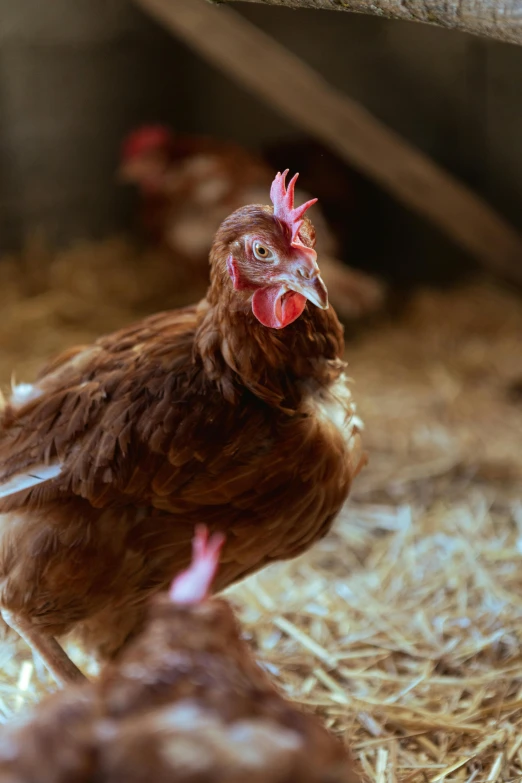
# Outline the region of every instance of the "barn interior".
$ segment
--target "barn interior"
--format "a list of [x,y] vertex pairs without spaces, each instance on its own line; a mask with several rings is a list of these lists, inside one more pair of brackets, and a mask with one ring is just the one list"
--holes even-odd
[[[45,6],[33,0],[0,1],[0,379],[5,391],[13,379],[30,382],[44,361],[67,346],[86,343],[143,315],[195,301],[206,288],[187,266],[145,241],[137,222],[138,194],[117,178],[122,139],[143,123],[164,123],[179,132],[232,140],[262,154],[273,169],[300,170],[302,186],[317,197],[340,244],[343,263],[386,281],[387,299],[379,311],[346,323],[346,354],[369,460],[331,534],[298,560],[272,566],[229,591],[261,663],[293,700],[316,713],[352,746],[371,783],[508,783],[522,778],[522,458],[520,444],[522,429],[522,259],[481,252],[454,230],[455,214],[435,220],[418,206],[371,175],[365,161],[344,154],[217,66],[129,0],[58,0]],[[362,15],[233,3],[233,13],[264,32],[480,198],[515,238],[522,231],[521,46],[436,27]],[[6,723],[55,687],[22,642],[7,635],[0,648],[0,719]],[[71,654],[87,672],[96,671],[72,641]]]

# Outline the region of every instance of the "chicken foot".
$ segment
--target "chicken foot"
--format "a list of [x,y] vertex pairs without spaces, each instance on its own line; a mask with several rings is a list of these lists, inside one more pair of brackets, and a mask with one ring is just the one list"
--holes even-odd
[[61,686],[81,682],[86,680],[85,676],[69,657],[55,638],[39,631],[29,622],[2,608],[1,613],[4,620],[9,627],[18,633],[31,649],[33,653],[38,655],[56,681]]

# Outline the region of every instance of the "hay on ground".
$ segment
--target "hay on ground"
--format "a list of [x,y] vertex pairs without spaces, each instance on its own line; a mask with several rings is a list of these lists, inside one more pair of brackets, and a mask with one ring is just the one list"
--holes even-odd
[[[293,700],[320,714],[328,726],[352,743],[370,780],[376,783],[504,783],[522,780],[522,302],[513,294],[480,282],[449,292],[421,291],[400,319],[374,327],[347,346],[355,396],[366,425],[365,443],[372,457],[333,533],[298,561],[275,565],[229,591],[262,663]],[[181,303],[179,275],[168,259],[140,255],[121,240],[84,246],[53,256],[37,243],[24,258],[0,262],[0,380],[8,384],[13,368],[19,380],[29,380],[43,357],[75,342],[84,342],[147,312]],[[36,671],[24,644],[6,642],[0,646],[0,720],[4,721],[53,687],[44,672]],[[72,650],[77,660],[86,665],[79,650]]]

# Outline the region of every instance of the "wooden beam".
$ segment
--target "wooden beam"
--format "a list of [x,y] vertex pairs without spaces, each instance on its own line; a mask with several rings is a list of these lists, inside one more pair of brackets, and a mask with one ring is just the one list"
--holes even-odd
[[[447,0],[443,3],[439,0],[415,0],[408,2],[401,0],[243,0],[247,2],[256,2],[268,5],[277,5],[286,7],[344,11],[374,15],[387,18],[425,23],[522,45],[522,0]],[[219,0],[219,2],[229,2],[232,0]]]
[[371,178],[408,207],[430,220],[457,243],[493,271],[522,284],[522,237],[497,213],[469,189],[392,131],[349,97],[330,86],[319,74],[273,39],[228,7],[211,5],[203,0],[134,0],[143,8],[211,63],[289,118],[299,127],[326,143],[353,166]]

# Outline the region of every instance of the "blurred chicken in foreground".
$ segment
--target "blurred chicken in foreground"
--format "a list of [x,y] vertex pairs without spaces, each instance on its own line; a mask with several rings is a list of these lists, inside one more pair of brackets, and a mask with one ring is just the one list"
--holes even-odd
[[115,663],[106,667],[98,682],[74,686],[46,699],[23,721],[3,729],[0,738],[0,782],[14,783],[217,783],[359,783],[360,778],[348,750],[311,715],[300,711],[278,693],[263,670],[256,664],[228,601],[209,598],[210,586],[216,570],[223,538],[219,533],[209,539],[205,528],[198,528],[193,544],[193,564],[175,579],[168,594],[157,596],[152,602],[144,631],[121,655]]
[[[265,193],[272,179],[271,168],[249,151],[236,144],[208,137],[175,135],[162,126],[147,126],[134,131],[123,143],[120,175],[124,181],[138,185],[142,201],[141,221],[151,240],[170,248],[181,261],[187,264],[193,277],[200,278],[203,286],[208,280],[208,254],[215,233],[223,219],[234,210],[246,204],[263,203]],[[382,307],[385,296],[384,285],[372,277],[348,267],[338,260],[339,250],[336,240],[319,208],[315,206],[312,217],[316,231],[317,251],[321,258],[321,271],[333,305],[342,320],[349,321],[372,314]],[[304,191],[296,191],[296,198],[304,202],[310,198]]]

